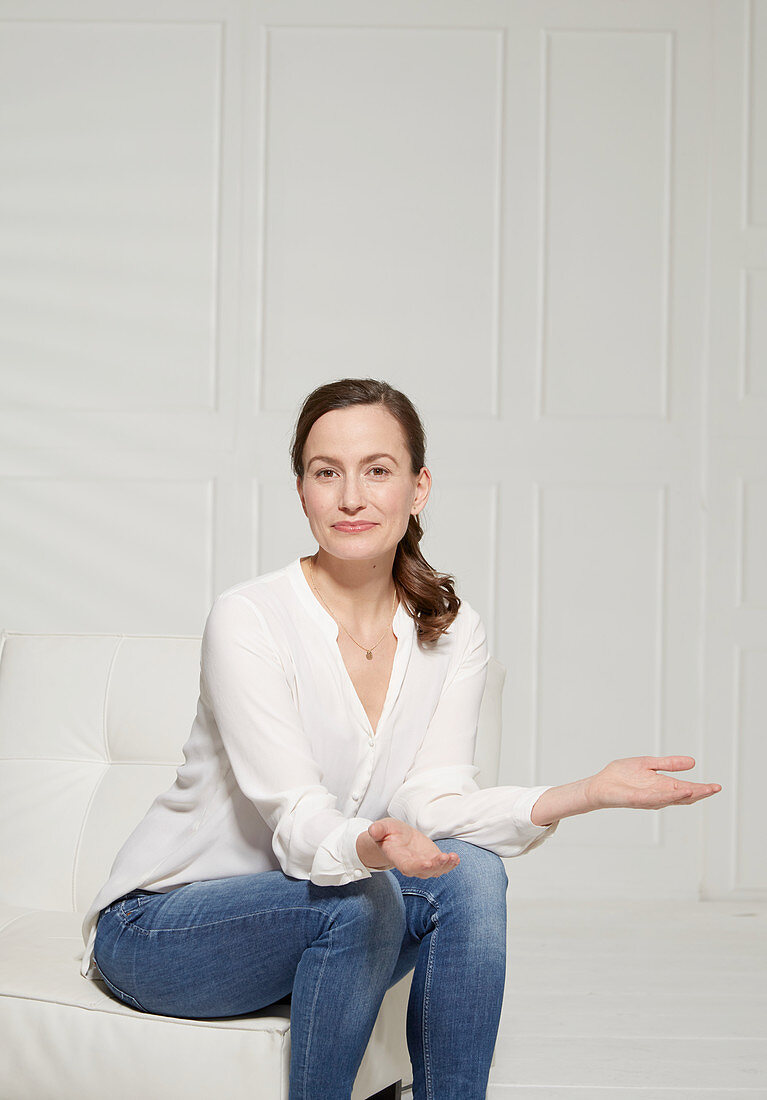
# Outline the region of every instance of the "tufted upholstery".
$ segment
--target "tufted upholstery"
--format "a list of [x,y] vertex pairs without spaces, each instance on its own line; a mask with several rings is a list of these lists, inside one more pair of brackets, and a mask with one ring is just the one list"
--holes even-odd
[[[85,911],[107,877],[118,850],[159,793],[172,785],[195,711],[199,685],[200,636],[45,635],[4,632],[0,635],[0,1074],[0,1096],[8,1100],[81,1100],[130,1097],[207,1098],[221,1089],[224,1066],[229,1100],[288,1100],[289,1004],[219,1020],[185,1020],[139,1013],[115,999],[100,981],[87,980],[78,973],[83,945],[80,928]],[[387,992],[355,1085],[353,1100],[362,1100],[397,1080],[412,1081],[403,1025],[412,974]],[[504,668],[492,657],[481,711],[475,759],[480,787],[497,784]]]

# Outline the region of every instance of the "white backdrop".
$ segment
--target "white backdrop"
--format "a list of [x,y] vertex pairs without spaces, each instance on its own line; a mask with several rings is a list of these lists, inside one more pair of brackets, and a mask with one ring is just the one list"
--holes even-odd
[[293,485],[287,446],[304,395],[321,382],[348,375],[386,378],[413,398],[426,423],[434,488],[425,512],[425,555],[485,617],[493,653],[507,666],[501,783],[563,783],[587,774],[620,755],[684,753],[698,758],[692,778],[722,782],[722,793],[696,806],[659,812],[609,811],[566,820],[551,843],[509,864],[512,895],[552,897],[763,897],[767,892],[758,788],[767,765],[764,731],[767,675],[767,0],[419,0],[22,0],[0,0],[0,601],[0,627],[22,631],[199,633],[217,592],[316,549]]

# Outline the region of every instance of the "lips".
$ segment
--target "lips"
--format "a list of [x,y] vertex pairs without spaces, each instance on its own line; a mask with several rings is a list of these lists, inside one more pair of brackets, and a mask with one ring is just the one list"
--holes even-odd
[[375,524],[370,522],[352,523],[344,522],[333,525],[336,530],[351,532],[368,530],[375,526]]

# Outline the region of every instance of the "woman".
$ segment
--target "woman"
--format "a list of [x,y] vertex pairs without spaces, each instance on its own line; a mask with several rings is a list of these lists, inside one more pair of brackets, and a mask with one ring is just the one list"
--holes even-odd
[[690,757],[615,760],[596,775],[562,786],[477,788],[474,744],[489,655],[479,614],[455,595],[451,576],[434,572],[418,549],[431,482],[421,421],[408,398],[382,381],[346,379],[321,386],[305,399],[294,431],[292,461],[300,500],[319,548],[314,555],[230,588],[215,600],[204,629],[197,714],[174,785],[158,798],[123,846],[83,925],[85,977],[102,978],[115,995],[138,1010],[186,1018],[245,1014],[291,996],[290,1098],[348,1099],[385,991],[414,969],[407,1019],[414,1100],[478,1100],[485,1095],[504,993],[507,879],[501,858],[529,852],[554,832],[560,819],[603,807],[690,804],[722,788],[658,775],[694,766]]

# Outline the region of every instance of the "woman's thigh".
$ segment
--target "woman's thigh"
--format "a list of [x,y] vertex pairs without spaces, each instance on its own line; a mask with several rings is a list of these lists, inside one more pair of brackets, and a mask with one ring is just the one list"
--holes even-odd
[[98,922],[94,954],[97,966],[110,990],[128,1005],[151,1013],[194,1018],[210,1018],[248,1013],[289,998],[299,962],[305,950],[327,930],[345,900],[368,894],[383,921],[400,919],[391,895],[397,885],[404,903],[405,925],[398,959],[389,982],[389,988],[415,967],[422,939],[431,931],[440,911],[461,909],[465,924],[479,923],[487,934],[489,922],[499,924],[500,939],[505,942],[504,898],[507,881],[500,858],[467,842],[446,839],[435,842],[443,851],[458,850],[462,862],[448,874],[431,879],[408,878],[397,871],[376,872],[372,877],[338,887],[319,887],[308,881],[290,878],[280,870],[192,883],[167,893],[133,892],[105,909]]
[[[371,894],[371,879],[335,887],[319,887],[306,880],[294,879],[280,870],[195,882],[165,893],[132,892],[105,909],[98,922],[94,952],[96,963],[112,993],[134,1007],[157,1014],[196,1018],[211,1018],[251,1012],[288,998],[303,952],[328,929],[344,903]],[[381,883],[372,885],[378,904],[387,909]]]

